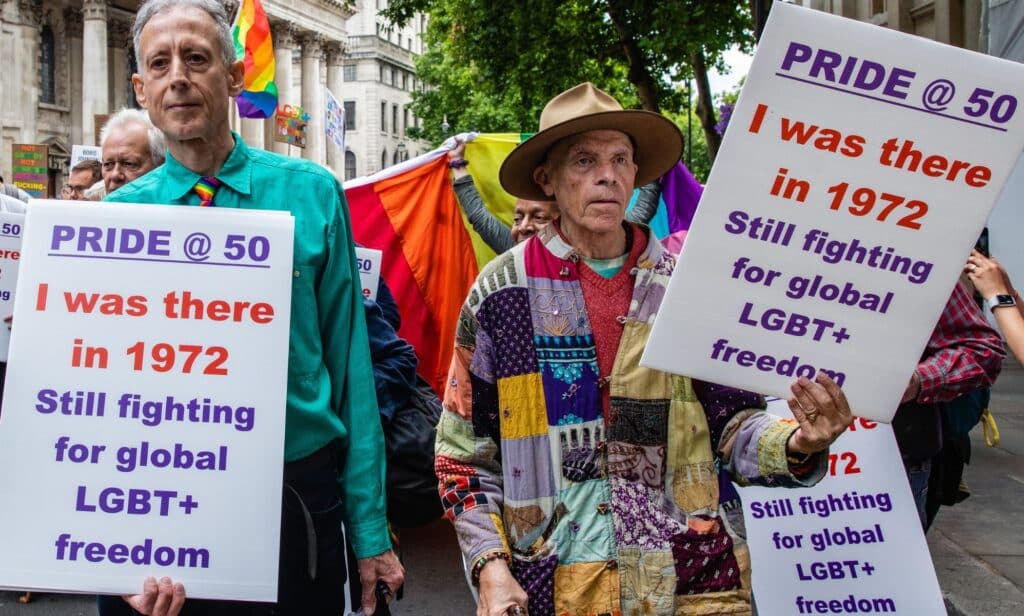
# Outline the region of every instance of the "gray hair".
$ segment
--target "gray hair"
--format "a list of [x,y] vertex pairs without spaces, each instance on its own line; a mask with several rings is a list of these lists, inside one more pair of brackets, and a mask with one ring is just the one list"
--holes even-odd
[[138,9],[132,29],[133,42],[136,59],[142,73],[143,60],[140,47],[141,32],[151,19],[158,14],[171,9],[184,8],[196,8],[204,11],[212,18],[216,25],[217,31],[217,37],[220,47],[221,57],[227,67],[237,60],[231,29],[226,10],[222,3],[215,0],[147,0]]
[[132,108],[123,108],[110,117],[100,132],[100,145],[103,146],[113,130],[125,128],[133,124],[142,126],[147,132],[151,160],[156,167],[164,163],[166,155],[166,146],[163,133],[152,124],[146,111]]

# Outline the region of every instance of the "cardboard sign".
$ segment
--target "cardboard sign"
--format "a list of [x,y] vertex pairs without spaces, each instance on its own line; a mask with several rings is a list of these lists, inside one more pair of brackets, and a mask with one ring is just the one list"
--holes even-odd
[[306,148],[306,135],[308,123],[310,118],[309,114],[304,112],[301,107],[285,104],[278,106],[275,116],[275,141],[303,148]]
[[25,215],[23,214],[0,212],[0,362],[7,362],[11,331],[9,324],[2,321],[13,314],[14,300],[20,264],[21,249]]
[[266,601],[276,598],[294,225],[293,217],[281,212],[35,200],[28,209],[0,432],[0,587],[118,594],[139,592],[145,575],[169,576],[186,584],[190,597]]
[[361,247],[356,247],[355,252],[356,260],[360,275],[363,297],[376,302],[376,298],[381,274],[382,258],[382,251],[378,250]]
[[944,305],[1024,142],[1024,66],[878,27],[783,3],[776,3],[652,332],[642,365],[784,397],[793,379],[826,371],[842,386],[857,415],[889,422]]
[[74,168],[76,165],[84,160],[101,160],[102,156],[102,148],[99,146],[91,146],[75,144],[72,147],[72,153],[69,168]]
[[[851,428],[831,446],[828,475],[814,488],[785,490],[761,487],[736,487],[743,502],[745,527],[751,556],[752,584],[759,614],[859,614],[864,613],[945,614],[945,606],[891,426],[857,418]],[[779,400],[769,403],[769,411],[781,416],[792,417],[785,402]]]
[[13,184],[33,197],[45,197],[48,193],[49,187],[48,164],[48,149],[47,145],[22,144],[12,144],[12,153]]

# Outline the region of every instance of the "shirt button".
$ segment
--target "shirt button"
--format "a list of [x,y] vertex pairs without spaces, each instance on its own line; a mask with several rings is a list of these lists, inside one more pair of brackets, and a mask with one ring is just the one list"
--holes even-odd
[[599,503],[596,508],[597,513],[601,515],[606,515],[610,510],[610,506],[606,503]]
[[294,275],[295,278],[299,278],[300,276],[300,271],[296,270],[295,270],[293,275]]

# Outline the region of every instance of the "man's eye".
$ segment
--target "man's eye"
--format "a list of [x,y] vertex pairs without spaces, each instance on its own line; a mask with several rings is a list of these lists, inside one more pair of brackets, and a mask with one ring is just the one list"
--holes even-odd
[[122,165],[124,168],[130,171],[136,171],[140,166],[140,164],[136,162],[123,162]]
[[113,169],[114,167],[114,163],[109,161],[102,163],[102,167],[104,171],[109,171]]
[[189,54],[186,59],[188,63],[193,65],[197,65],[205,63],[206,59],[204,55],[200,54]]

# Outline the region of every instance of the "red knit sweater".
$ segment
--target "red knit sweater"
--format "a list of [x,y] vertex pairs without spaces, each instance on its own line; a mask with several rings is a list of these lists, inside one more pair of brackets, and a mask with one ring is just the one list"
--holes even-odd
[[[639,256],[647,247],[647,236],[640,228],[633,225],[627,225],[628,232],[632,233],[631,249],[625,263],[620,271],[611,278],[606,278],[595,272],[583,261],[579,260],[579,276],[587,312],[594,335],[600,378],[604,379],[611,374],[624,327],[619,318],[627,314],[632,297],[635,275],[631,272],[637,263]],[[605,380],[601,387],[604,416],[607,422],[610,405],[610,391]]]

